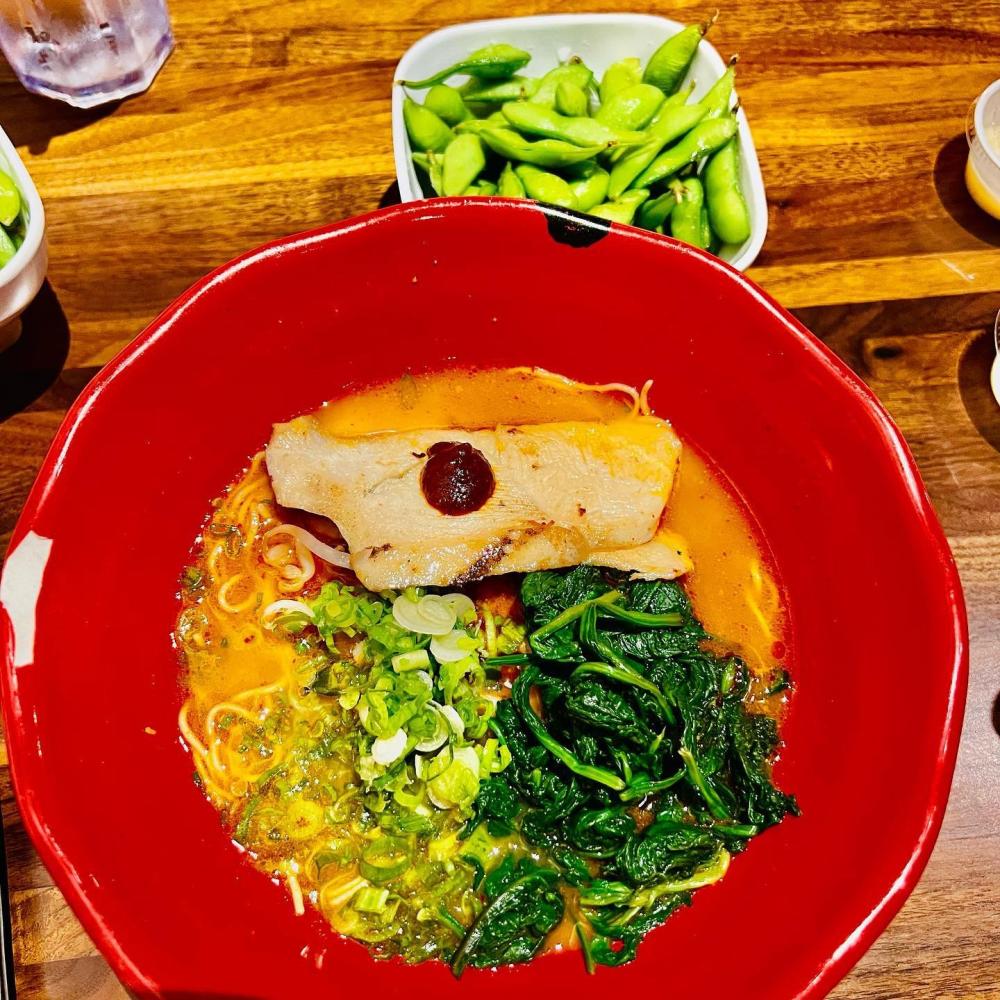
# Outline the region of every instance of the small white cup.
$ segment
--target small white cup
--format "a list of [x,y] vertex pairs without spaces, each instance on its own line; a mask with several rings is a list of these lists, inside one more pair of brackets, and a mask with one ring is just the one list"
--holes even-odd
[[970,148],[965,177],[967,187],[971,196],[982,209],[995,218],[1000,219],[1000,80],[997,80],[984,90],[970,110],[966,128],[966,135]]

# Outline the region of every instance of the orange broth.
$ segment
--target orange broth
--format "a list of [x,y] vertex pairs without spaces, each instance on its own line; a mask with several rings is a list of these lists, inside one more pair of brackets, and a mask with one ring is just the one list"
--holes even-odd
[[[776,665],[775,650],[781,651],[782,621],[779,592],[749,513],[729,484],[691,447],[686,445],[666,516],[666,525],[685,539],[695,568],[685,579],[696,612],[708,631],[722,639],[727,649],[738,649],[755,673],[765,673]],[[326,404],[319,412],[322,425],[332,434],[348,436],[380,431],[438,427],[474,428],[568,420],[604,420],[622,416],[629,409],[619,394],[593,391],[557,376],[540,377],[528,369],[479,372],[459,370],[416,376],[407,375],[396,381],[352,394]]]
[[[282,589],[281,569],[266,558],[268,530],[281,523],[299,524],[333,541],[336,530],[321,519],[281,509],[275,502],[260,454],[214,507],[195,566],[207,583],[187,593],[174,639],[186,662],[189,696],[180,721],[205,791],[229,821],[239,814],[255,781],[274,761],[259,761],[238,745],[256,716],[274,715],[276,726],[320,726],[322,707],[315,695],[302,694],[310,659],[261,624],[260,610],[285,597],[310,599],[332,577],[353,578],[316,560],[316,573],[301,590],[291,595]],[[724,649],[740,652],[758,678],[759,710],[778,713],[783,698],[762,699],[763,679],[783,650],[780,596],[747,510],[717,472],[690,447],[685,447],[665,523],[686,540],[694,567],[685,582],[699,618]],[[482,372],[456,371],[405,377],[382,386],[360,390],[324,405],[317,416],[330,434],[351,435],[426,427],[474,428],[566,420],[609,420],[629,413],[628,396],[524,369]],[[319,907],[337,930],[352,933],[338,923],[343,897],[357,878],[357,868],[327,866],[321,879],[312,875],[316,847],[306,838],[276,853],[261,844],[250,845],[250,856],[263,871],[285,875],[299,913],[306,897]],[[507,613],[516,602],[516,578],[497,578],[472,587],[474,596]],[[548,936],[547,950],[577,946],[573,921],[574,900],[569,898],[566,919]],[[332,766],[325,778],[331,788],[342,789],[352,776]],[[221,530],[232,524],[239,529],[239,547]]]

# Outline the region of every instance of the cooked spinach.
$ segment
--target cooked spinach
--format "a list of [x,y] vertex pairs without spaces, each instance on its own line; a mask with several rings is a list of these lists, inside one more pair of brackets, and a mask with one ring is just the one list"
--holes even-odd
[[485,878],[482,887],[488,903],[470,928],[452,958],[452,971],[459,976],[466,966],[485,967],[527,961],[539,951],[547,934],[561,921],[564,910],[564,900],[558,889],[559,873],[525,858],[515,863],[509,854],[500,865]]
[[723,877],[732,854],[743,850],[751,837],[798,810],[795,799],[774,787],[769,763],[779,741],[775,721],[751,710],[749,670],[737,656],[718,656],[703,647],[707,636],[679,582],[628,580],[622,575],[592,567],[527,574],[521,588],[531,652],[525,656],[509,700],[501,702],[490,725],[511,751],[511,765],[484,784],[468,832],[483,821],[493,833],[516,829],[527,843],[539,849],[553,867],[508,859],[482,883],[487,905],[455,954],[453,969],[523,960],[537,953],[546,932],[562,918],[560,882],[579,889],[580,933],[588,964],[620,965],[633,959],[644,935],[690,901],[692,891]]

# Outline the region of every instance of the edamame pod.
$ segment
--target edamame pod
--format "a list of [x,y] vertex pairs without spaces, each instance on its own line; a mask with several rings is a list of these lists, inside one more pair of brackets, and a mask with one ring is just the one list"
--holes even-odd
[[621,130],[635,130],[645,128],[653,118],[664,101],[663,93],[651,85],[640,83],[622,90],[614,95],[598,109],[594,116],[597,121]]
[[502,110],[511,125],[520,132],[563,141],[579,146],[596,146],[623,145],[640,143],[646,138],[643,133],[621,131],[588,117],[567,117],[545,107],[525,102],[512,102],[503,105]]
[[501,197],[514,198],[526,198],[526,193],[523,183],[517,175],[511,162],[507,162],[504,167],[500,175],[498,185],[498,193]]
[[608,201],[594,207],[589,214],[612,221],[624,224],[631,224],[639,207],[649,196],[649,190],[632,190],[627,192],[617,201]]
[[515,100],[523,100],[531,97],[539,88],[539,79],[514,75],[511,79],[498,82],[490,81],[470,80],[460,88],[459,93],[467,104],[492,104]]
[[482,144],[478,136],[466,133],[455,137],[444,152],[443,159],[443,178],[442,191],[445,196],[453,196],[461,194],[473,183],[485,166],[486,160]]
[[657,156],[646,170],[633,183],[639,187],[647,187],[658,181],[671,177],[686,166],[719,149],[736,134],[737,126],[734,118],[730,116],[700,122],[678,142]]
[[602,104],[606,103],[616,94],[622,90],[642,82],[642,76],[641,61],[635,57],[629,57],[609,66],[602,77],[599,87],[599,96]]
[[404,123],[413,148],[418,151],[443,151],[454,138],[453,132],[437,114],[407,97],[404,99],[403,112]]
[[712,86],[699,103],[705,108],[706,113],[705,117],[709,119],[719,117],[730,112],[734,87],[735,67],[738,57],[734,55],[730,60],[726,70]]
[[423,171],[427,178],[433,194],[439,196],[443,194],[443,178],[440,157],[433,152],[416,152],[411,155],[414,163]]
[[676,205],[670,216],[670,231],[673,238],[702,249],[707,249],[710,238],[703,225],[704,203],[704,190],[701,181],[693,176],[670,187],[676,194]]
[[723,243],[740,245],[747,240],[752,232],[748,207],[742,192],[739,177],[739,160],[737,142],[735,137],[721,147],[707,163],[704,172],[704,180],[708,219],[712,228]]
[[21,198],[20,193],[12,178],[0,170],[0,223],[8,226],[12,224],[19,215],[21,207]]
[[478,180],[467,188],[463,193],[465,196],[481,196],[486,197],[496,195],[498,189],[496,184],[487,180]]
[[571,117],[586,117],[589,113],[589,99],[587,93],[577,85],[564,80],[557,83],[555,101],[555,110],[560,114]]
[[528,197],[562,207],[575,209],[577,205],[576,199],[568,183],[557,175],[540,169],[530,164],[522,163],[515,168],[515,172],[523,185]]
[[643,82],[655,86],[667,95],[673,94],[681,83],[693,60],[700,41],[715,20],[714,16],[710,20],[701,24],[688,26],[666,40],[651,57],[643,74]]
[[569,181],[569,185],[577,201],[577,208],[585,213],[606,199],[608,190],[609,176],[608,172],[595,164],[590,164],[588,169],[577,179]]
[[[673,106],[685,104],[695,88],[695,83],[692,81],[670,96],[666,97],[658,113],[657,118],[666,109]],[[654,123],[656,119],[654,116]]]
[[424,107],[437,114],[440,119],[450,126],[454,126],[473,117],[458,90],[445,84],[436,84],[428,90],[424,100]]
[[594,157],[604,149],[604,145],[597,145],[584,147],[558,140],[546,139],[535,142],[528,141],[513,129],[493,128],[488,127],[480,130],[479,135],[489,148],[505,158],[542,167],[555,168],[565,167]]
[[511,76],[526,65],[531,59],[530,53],[505,43],[498,43],[478,49],[462,60],[422,80],[416,81],[404,81],[404,85],[413,89],[425,89],[443,81],[456,74],[463,73],[481,79],[504,79]]
[[456,134],[470,134],[481,135],[484,130],[497,127],[505,128],[509,126],[506,117],[495,113],[495,115],[491,115],[489,119],[470,119],[463,122],[456,126],[454,130]]
[[700,222],[701,228],[701,238],[705,248],[714,254],[717,252],[720,242],[712,229],[708,215],[707,209],[707,205],[703,205],[701,212]]
[[556,91],[559,83],[563,82],[575,85],[587,93],[593,85],[593,73],[577,56],[573,59],[552,69],[541,78],[538,88],[529,99],[533,104],[538,104],[551,108],[555,106]]
[[691,130],[705,116],[705,109],[698,104],[674,106],[660,115],[657,121],[649,126],[647,134],[650,138],[642,145],[628,151],[616,161],[612,170],[608,196],[615,199],[632,184],[650,165],[667,144],[676,140]]
[[653,231],[663,232],[666,223],[677,204],[677,198],[674,192],[670,190],[653,200],[644,202],[641,206],[639,214],[638,223],[641,227]]
[[0,268],[9,262],[17,252],[18,247],[4,229],[0,226]]

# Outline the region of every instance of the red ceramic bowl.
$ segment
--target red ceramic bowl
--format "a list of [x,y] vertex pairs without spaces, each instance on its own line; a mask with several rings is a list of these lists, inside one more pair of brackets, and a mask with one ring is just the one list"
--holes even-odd
[[[100,373],[77,402],[57,435],[13,537],[0,595],[17,628],[5,623],[3,694],[10,762],[23,819],[45,862],[96,942],[129,988],[168,997],[533,997],[569,988],[578,1000],[669,988],[672,996],[819,997],[843,975],[887,924],[921,874],[941,822],[953,769],[966,685],[966,626],[956,570],[907,448],[873,395],[841,362],[748,280],[713,258],[668,240],[519,202],[455,201],[398,207],[255,251],[198,283]],[[550,956],[521,968],[469,973],[458,983],[443,965],[376,964],[362,947],[335,936],[316,913],[294,918],[286,891],[245,864],[191,780],[192,765],[178,738],[179,667],[170,643],[178,576],[210,503],[267,439],[273,421],[288,419],[355,385],[444,365],[539,365],[587,381],[657,379],[654,402],[733,481],[762,527],[787,596],[795,690],[778,778],[798,795],[803,814],[756,839],[724,879],[648,939],[634,965],[586,977],[577,955]]]

